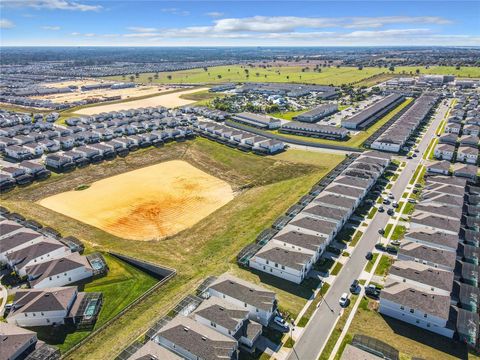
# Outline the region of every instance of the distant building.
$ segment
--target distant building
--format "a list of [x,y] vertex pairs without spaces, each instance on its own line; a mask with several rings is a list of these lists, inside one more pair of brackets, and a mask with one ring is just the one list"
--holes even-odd
[[315,122],[338,111],[338,104],[323,104],[301,114],[295,117],[294,116],[294,120],[311,123]]

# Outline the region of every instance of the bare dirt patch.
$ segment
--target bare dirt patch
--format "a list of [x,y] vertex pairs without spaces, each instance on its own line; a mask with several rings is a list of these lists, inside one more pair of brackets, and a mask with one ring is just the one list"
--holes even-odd
[[136,240],[156,240],[170,236],[190,227],[233,199],[234,195],[231,186],[227,183],[196,168],[184,161],[174,160],[147,167],[111,177],[92,183],[89,188],[81,191],[68,191],[42,199],[38,203],[43,206],[62,214],[96,227],[122,238]]
[[196,100],[181,99],[181,96],[184,95],[209,89],[207,88],[195,88],[197,89],[192,89],[155,96],[143,99],[135,100],[119,103],[89,107],[75,111],[76,114],[85,115],[91,115],[106,112],[118,111],[138,108],[163,106],[171,108],[187,105],[196,102]]

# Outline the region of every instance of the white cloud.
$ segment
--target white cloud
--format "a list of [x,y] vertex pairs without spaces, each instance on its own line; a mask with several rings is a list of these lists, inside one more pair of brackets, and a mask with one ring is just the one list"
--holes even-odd
[[99,10],[103,7],[99,5],[90,5],[79,3],[74,1],[66,0],[5,0],[1,2],[3,6],[16,7],[20,8],[24,7],[28,7],[36,9],[64,10],[87,11],[95,11]]
[[204,15],[206,15],[210,17],[216,18],[221,17],[225,14],[221,12],[212,11],[214,12],[209,12]]
[[127,29],[131,31],[142,33],[146,33],[153,32],[157,31],[157,29],[153,27],[128,27]]
[[164,13],[168,13],[174,15],[186,16],[190,15],[190,12],[185,10],[183,10],[176,8],[163,8],[159,10]]
[[12,21],[11,21],[7,19],[0,19],[0,29],[10,29],[16,26],[15,25]]
[[440,17],[430,16],[392,16],[388,17],[356,17],[349,19],[350,22],[345,25],[346,28],[377,28],[382,27],[386,25],[393,24],[426,24],[445,25],[452,24],[451,20]]
[[59,26],[42,26],[42,29],[47,30],[54,31],[58,31],[62,28]]

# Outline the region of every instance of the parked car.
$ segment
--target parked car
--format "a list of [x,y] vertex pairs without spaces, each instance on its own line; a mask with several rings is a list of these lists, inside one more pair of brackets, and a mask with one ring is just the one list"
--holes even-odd
[[398,253],[398,248],[394,246],[389,245],[389,246],[386,247],[386,251],[390,254],[393,254],[394,255]]
[[390,199],[394,199],[394,194],[390,192],[388,195],[389,200]]
[[417,154],[415,153],[411,156],[416,157],[417,157]]
[[410,197],[407,201],[410,203],[415,204],[416,202],[416,200],[411,198]]
[[365,256],[368,261],[369,259],[369,261],[373,259],[373,256],[372,252],[367,252],[366,256]]
[[390,204],[390,200],[388,199],[384,199],[383,202],[384,205],[389,205]]
[[375,244],[375,248],[378,250],[385,251],[386,249],[384,245],[380,243],[376,243],[378,244]]
[[393,240],[395,241],[391,241],[390,244],[394,246],[400,246],[401,242],[397,240]]
[[394,210],[393,209],[389,209],[388,208],[387,213],[389,216],[393,216],[394,214]]
[[379,212],[381,213],[385,211],[383,206],[379,206],[378,211]]
[[375,285],[369,284],[369,285],[365,287],[365,292],[366,296],[370,297],[374,299],[379,299],[380,294],[381,290],[376,287]]
[[340,298],[339,302],[340,306],[345,307],[348,305],[348,300],[349,302],[348,295],[347,293],[343,293]]
[[394,201],[393,200],[392,205],[393,208],[397,208],[398,206],[398,202]]
[[359,293],[361,288],[358,280],[354,280],[351,285],[350,288],[350,292],[353,294],[357,294]]
[[289,331],[289,326],[285,320],[280,316],[275,316],[273,322],[274,320],[274,323],[285,331]]
[[378,230],[378,232],[380,235],[384,235],[385,231],[382,227],[381,229]]

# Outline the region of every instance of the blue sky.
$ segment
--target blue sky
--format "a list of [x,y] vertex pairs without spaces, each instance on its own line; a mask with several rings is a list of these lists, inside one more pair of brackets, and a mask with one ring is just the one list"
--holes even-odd
[[480,46],[480,1],[417,1],[413,0],[391,1],[172,1],[154,1],[36,0],[2,0],[0,10],[0,44],[4,46],[209,46],[361,46],[418,45]]

